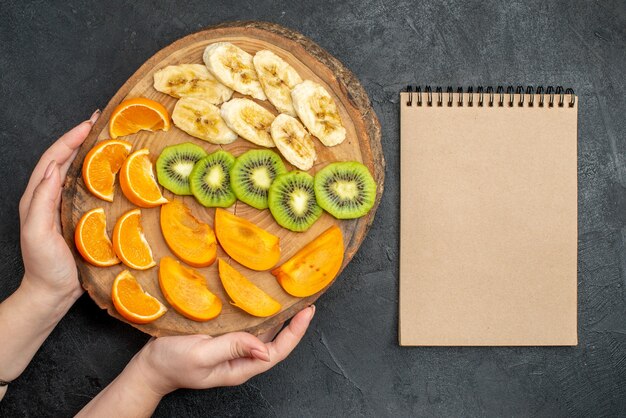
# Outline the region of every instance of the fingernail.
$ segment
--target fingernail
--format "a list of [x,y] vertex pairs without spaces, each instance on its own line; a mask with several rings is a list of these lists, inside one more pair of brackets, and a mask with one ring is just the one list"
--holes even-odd
[[315,305],[310,305],[310,311],[311,309],[310,318],[311,320],[314,316],[316,309]]
[[259,359],[263,361],[269,362],[270,361],[270,357],[268,352],[264,352],[260,350],[256,349],[252,349],[250,352],[253,357]]
[[91,116],[89,119],[89,121],[93,126],[100,116],[101,112],[100,109],[97,109]]
[[54,160],[52,161],[51,161],[47,167],[45,172],[44,175],[44,179],[48,179],[52,174],[53,171],[56,166],[56,161]]

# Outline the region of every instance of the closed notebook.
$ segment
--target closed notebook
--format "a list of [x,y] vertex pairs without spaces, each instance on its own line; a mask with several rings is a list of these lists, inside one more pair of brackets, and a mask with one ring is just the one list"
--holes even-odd
[[577,345],[577,115],[578,101],[573,91],[560,88],[497,88],[457,90],[427,89],[401,93],[401,203],[399,340],[401,345],[446,346],[490,346]]

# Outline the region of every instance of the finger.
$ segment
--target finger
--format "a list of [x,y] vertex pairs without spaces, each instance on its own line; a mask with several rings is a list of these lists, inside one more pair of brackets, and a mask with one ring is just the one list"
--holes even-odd
[[69,166],[68,162],[75,157],[75,153],[88,135],[93,125],[100,115],[100,111],[96,110],[90,119],[78,125],[58,139],[51,147],[46,150],[35,167],[20,203],[20,214],[23,220],[28,212],[28,210],[34,189],[40,182],[43,176],[45,170],[51,161],[56,161],[57,164],[63,167],[63,174],[64,176]]
[[315,305],[311,305],[310,307],[304,309],[294,316],[287,327],[278,334],[273,342],[267,344],[272,358],[272,361],[277,363],[285,359],[295,348],[301,340],[305,333],[315,313]]
[[309,307],[304,309],[294,316],[288,326],[280,332],[274,341],[266,344],[269,350],[271,362],[262,362],[255,359],[245,358],[238,359],[231,362],[231,368],[227,371],[233,375],[236,381],[244,381],[258,374],[265,372],[286,358],[295,348],[301,340],[305,333],[315,313],[315,305]]
[[224,362],[241,358],[255,358],[266,362],[270,360],[268,349],[264,343],[256,337],[248,333],[242,332],[236,332],[227,334],[207,340],[201,344],[206,366],[213,366]]
[[55,218],[58,211],[58,196],[61,185],[59,169],[55,161],[52,161],[45,170],[43,178],[34,190],[31,203],[24,224],[24,231],[27,236],[42,236],[39,234],[47,234],[56,223]]

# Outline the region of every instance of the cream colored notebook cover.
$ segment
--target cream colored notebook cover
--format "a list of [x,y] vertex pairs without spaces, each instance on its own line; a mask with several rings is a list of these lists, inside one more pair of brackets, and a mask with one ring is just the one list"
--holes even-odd
[[401,205],[399,338],[402,345],[447,346],[480,346],[577,345],[577,97],[562,91],[538,94],[495,93],[490,89],[488,93],[449,93],[438,91],[401,93]]

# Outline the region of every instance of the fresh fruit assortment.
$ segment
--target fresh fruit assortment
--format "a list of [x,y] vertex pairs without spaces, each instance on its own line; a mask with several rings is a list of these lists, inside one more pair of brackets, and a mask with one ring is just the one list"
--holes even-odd
[[[313,136],[329,148],[345,141],[346,133],[335,101],[324,87],[310,80],[303,80],[294,68],[272,51],[262,50],[253,55],[230,43],[220,42],[207,46],[203,55],[204,64],[183,64],[166,66],[154,73],[154,88],[177,99],[171,117],[175,126],[192,137],[217,145],[230,144],[240,137],[260,147],[235,156],[221,148],[210,153],[192,141],[168,146],[159,153],[154,168],[148,148],[132,152],[132,143],[115,138],[143,131],[170,130],[170,116],[163,104],[144,98],[134,98],[123,101],[114,110],[109,121],[110,140],[100,141],[87,155],[83,164],[83,179],[88,190],[98,198],[112,203],[115,193],[115,178],[118,173],[121,191],[130,202],[141,208],[160,208],[161,232],[171,252],[183,262],[195,268],[207,267],[216,261],[218,243],[232,260],[252,270],[271,271],[284,291],[295,297],[309,297],[328,286],[343,264],[344,246],[341,229],[334,224],[277,268],[281,255],[280,238],[254,223],[225,210],[239,200],[258,210],[268,209],[278,225],[295,232],[306,231],[326,212],[338,219],[354,219],[365,215],[375,204],[376,184],[368,169],[359,162],[332,162],[312,175],[308,173],[318,159]],[[119,216],[110,240],[106,231],[106,214],[102,207],[86,212],[76,225],[75,240],[80,254],[91,264],[102,267],[123,263],[131,269],[146,270],[158,265],[142,229],[140,208],[133,209]],[[222,301],[207,286],[206,278],[198,271],[188,268],[172,257],[164,256],[159,260],[158,281],[163,296],[178,313],[193,321],[206,321],[217,317],[222,309]],[[281,311],[281,304],[223,259],[218,260],[219,279],[233,305],[253,316],[268,317]],[[168,310],[158,299],[146,293],[130,272],[126,269],[115,278],[112,289],[112,301],[117,310],[127,321],[143,324],[157,320]],[[159,185],[175,195],[192,195],[201,206],[214,209],[214,228],[198,219],[180,198],[165,198]],[[288,171],[279,154],[269,149],[274,147],[296,170]],[[278,115],[257,102],[265,100],[272,104]],[[253,98],[233,97],[233,92]]]

